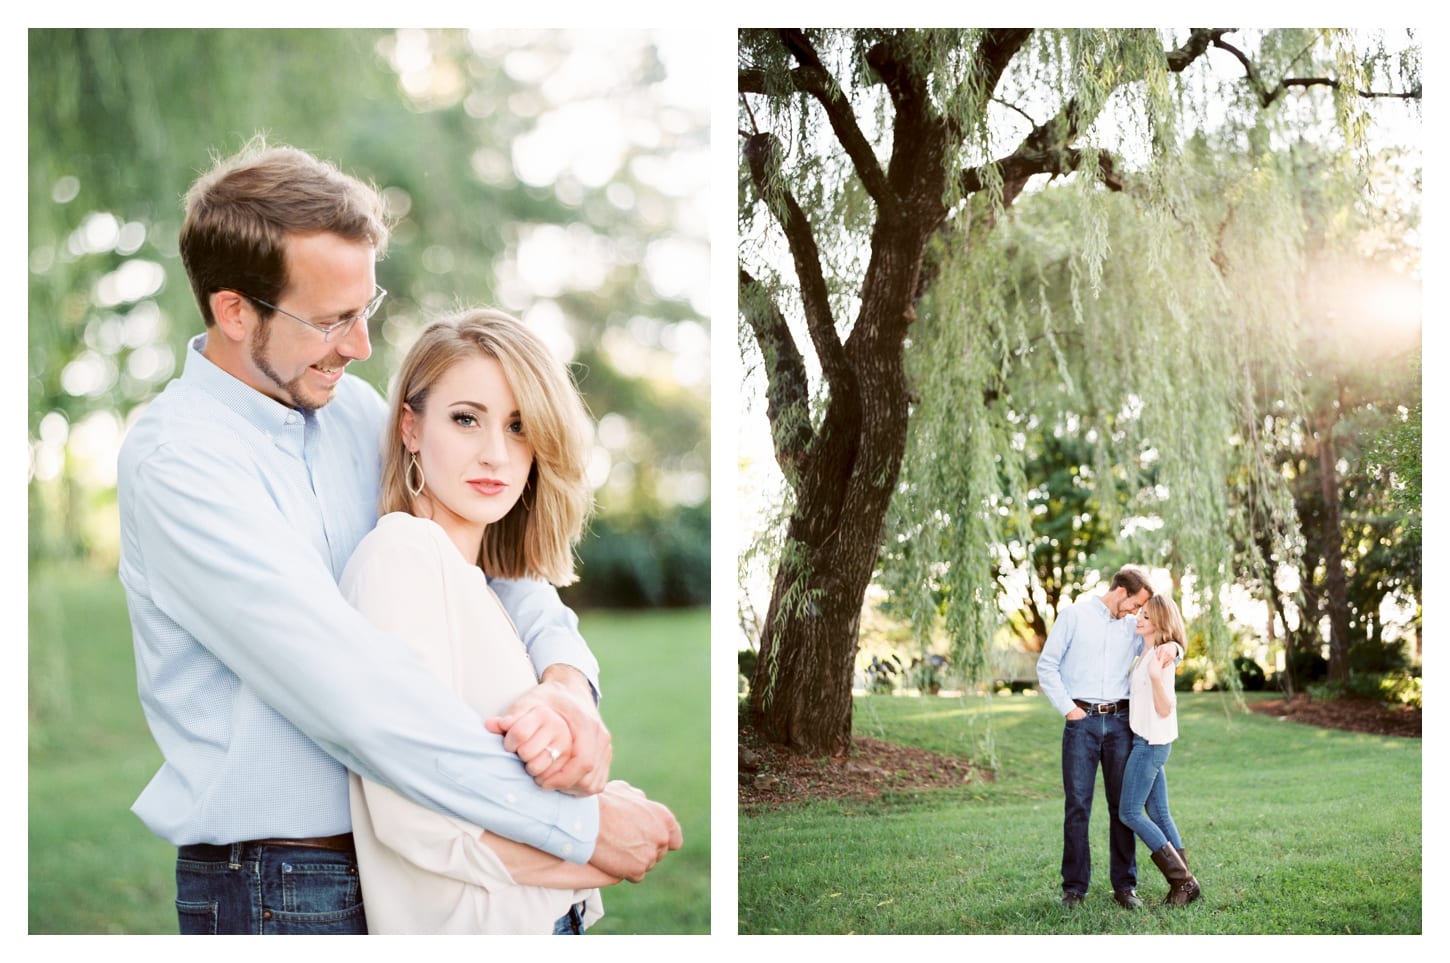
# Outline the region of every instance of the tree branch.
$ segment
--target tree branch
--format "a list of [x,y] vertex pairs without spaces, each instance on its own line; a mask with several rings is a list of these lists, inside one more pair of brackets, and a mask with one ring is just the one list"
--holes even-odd
[[[1065,148],[1025,151],[1020,148],[1017,152],[985,165],[966,170],[961,174],[960,186],[964,194],[976,193],[986,185],[988,171],[995,169],[1004,183],[1021,182],[1034,175],[1044,173],[1063,175],[1079,170],[1085,151],[1079,148]],[[1114,191],[1126,190],[1126,184],[1117,173],[1112,155],[1100,151],[1097,155],[1098,169],[1105,186]]]
[[[970,194],[982,189],[986,181],[985,174],[995,168],[1004,186],[1004,200],[1008,203],[1020,192],[1029,177],[1040,173],[1063,174],[1079,169],[1082,152],[1069,146],[1096,117],[1086,115],[1079,99],[1073,96],[1053,118],[1037,126],[1027,134],[1013,153],[989,164],[962,172],[960,184],[964,194]],[[1169,72],[1181,72],[1209,50],[1229,30],[1222,28],[1193,28],[1187,41],[1180,47],[1163,53]],[[1100,154],[1098,167],[1104,185],[1115,191],[1124,190],[1125,185],[1117,173],[1111,155]],[[1018,46],[1027,38],[1013,36]]]
[[875,45],[866,53],[866,62],[881,78],[891,97],[898,116],[905,114],[914,117],[921,113],[921,105],[926,102],[927,92],[924,79],[914,71],[909,70],[896,45],[888,40]]
[[993,29],[986,32],[978,46],[974,61],[982,70],[984,97],[990,97],[997,87],[1008,65],[1032,33],[1031,29],[1015,29]]
[[749,325],[763,356],[767,380],[767,412],[776,459],[788,483],[794,486],[814,437],[809,410],[809,383],[803,358],[796,345],[784,317],[776,306],[767,289],[744,269],[740,267],[738,275],[740,313]]
[[806,324],[826,380],[833,390],[845,388],[849,380],[849,368],[842,344],[836,332],[818,248],[809,222],[800,206],[783,182],[780,172],[780,147],[778,139],[770,132],[747,137],[744,150],[754,185],[785,234],[799,281]]
[[823,107],[836,137],[846,151],[861,182],[878,206],[889,206],[895,202],[895,198],[871,146],[859,127],[851,105],[833,76],[822,63],[816,51],[802,30],[784,29],[779,32],[783,44],[802,66],[791,74],[797,88],[812,95]]
[[[1258,97],[1261,107],[1267,108],[1294,87],[1306,88],[1314,86],[1325,86],[1335,90],[1344,89],[1343,83],[1337,79],[1324,77],[1291,77],[1282,79],[1273,89],[1269,88],[1248,56],[1241,50],[1219,37],[1213,37],[1213,46],[1230,54],[1237,59],[1244,70],[1247,83],[1254,94]],[[1421,99],[1421,87],[1417,86],[1410,90],[1402,92],[1374,91],[1355,88],[1350,88],[1357,96],[1367,99]]]

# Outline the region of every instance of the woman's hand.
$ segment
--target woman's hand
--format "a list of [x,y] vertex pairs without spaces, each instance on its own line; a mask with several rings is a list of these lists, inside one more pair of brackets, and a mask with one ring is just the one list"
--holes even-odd
[[559,665],[547,668],[540,684],[515,701],[502,716],[486,720],[486,729],[504,737],[504,748],[519,755],[529,773],[541,788],[579,795],[597,794],[605,788],[612,759],[612,739],[599,714],[588,682],[575,670]]

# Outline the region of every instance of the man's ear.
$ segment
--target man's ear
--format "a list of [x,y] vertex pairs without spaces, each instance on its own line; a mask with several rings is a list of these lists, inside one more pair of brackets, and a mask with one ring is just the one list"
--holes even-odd
[[211,294],[209,300],[216,328],[224,337],[236,342],[242,341],[246,333],[246,321],[249,312],[253,312],[254,308],[243,296],[233,290],[219,290]]

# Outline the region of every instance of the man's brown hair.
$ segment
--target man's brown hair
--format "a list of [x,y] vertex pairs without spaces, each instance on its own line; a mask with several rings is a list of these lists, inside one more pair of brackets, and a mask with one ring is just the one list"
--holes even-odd
[[[389,234],[383,200],[377,190],[304,151],[288,146],[270,147],[258,136],[233,156],[218,161],[191,186],[185,198],[185,214],[179,242],[181,258],[207,327],[216,323],[208,299],[219,290],[235,290],[256,299],[277,303],[288,284],[285,241],[289,235],[331,233],[351,241],[371,244],[379,257],[385,252]],[[258,305],[258,310],[269,316],[270,310]]]
[[1130,598],[1144,590],[1151,590],[1150,581],[1147,571],[1138,565],[1125,565],[1113,577],[1110,584],[1110,590],[1121,587],[1126,590],[1126,595]]

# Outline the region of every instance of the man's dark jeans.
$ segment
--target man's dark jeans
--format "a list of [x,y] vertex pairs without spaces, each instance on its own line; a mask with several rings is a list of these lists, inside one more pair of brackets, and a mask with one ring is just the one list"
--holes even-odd
[[1125,708],[1113,714],[1089,714],[1083,719],[1065,722],[1062,745],[1062,766],[1065,797],[1063,855],[1061,868],[1064,892],[1087,893],[1091,877],[1089,826],[1098,769],[1102,767],[1110,820],[1110,877],[1114,891],[1133,889],[1136,885],[1136,839],[1132,831],[1118,817],[1124,770],[1132,745],[1132,734]]
[[249,843],[228,845],[194,845],[181,847],[177,864],[177,905],[180,934],[365,934],[367,930],[355,854],[322,849]]

